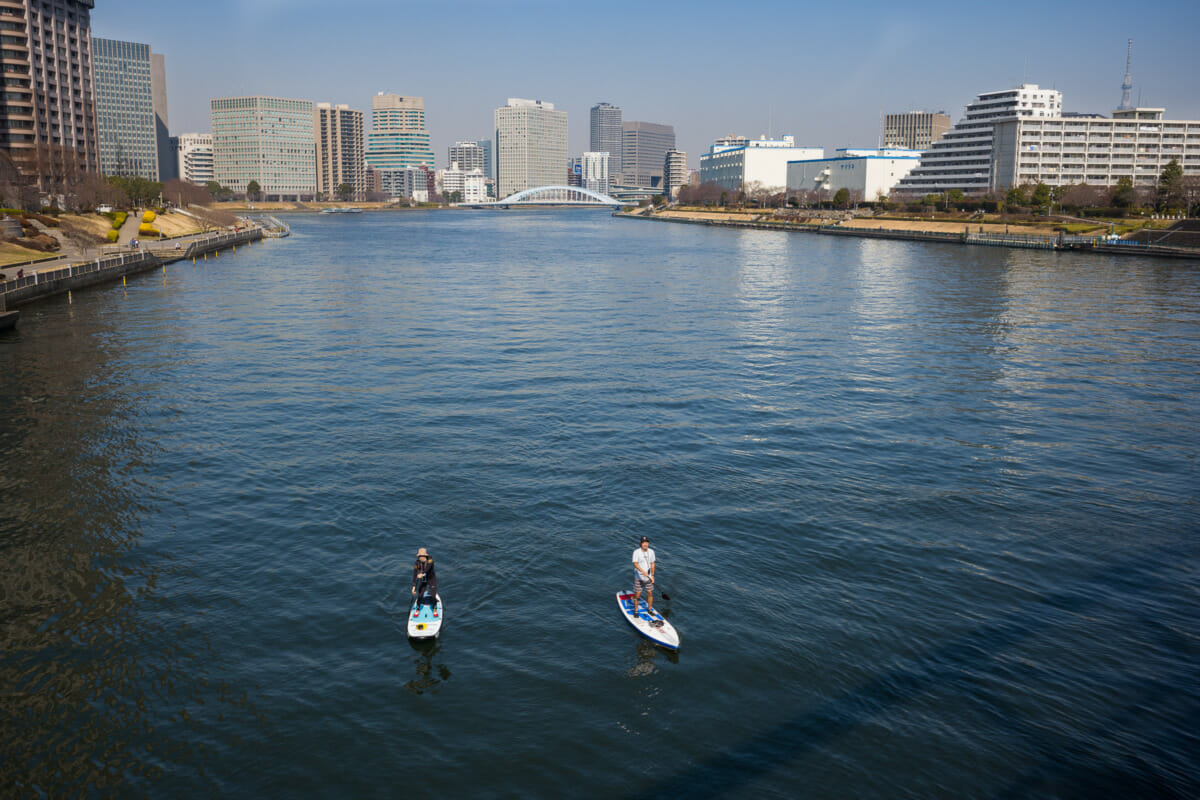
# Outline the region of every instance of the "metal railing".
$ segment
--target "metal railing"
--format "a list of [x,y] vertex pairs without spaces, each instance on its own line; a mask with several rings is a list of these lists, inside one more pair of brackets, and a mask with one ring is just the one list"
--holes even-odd
[[[237,232],[214,232],[197,236],[190,241],[187,248],[177,250],[171,245],[152,247],[144,244],[134,249],[123,247],[119,249],[106,248],[100,257],[53,268],[34,271],[19,278],[12,277],[0,282],[0,295],[56,281],[117,269],[133,262],[145,263],[148,256],[154,260],[151,266],[158,266],[166,260],[180,260],[245,242],[252,241],[256,232],[261,233],[257,227]],[[10,266],[1,270],[12,270]]]

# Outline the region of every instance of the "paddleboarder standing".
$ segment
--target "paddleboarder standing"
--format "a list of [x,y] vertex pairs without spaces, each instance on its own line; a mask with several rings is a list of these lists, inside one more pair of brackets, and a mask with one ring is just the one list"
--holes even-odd
[[414,617],[418,615],[422,604],[430,605],[435,616],[437,615],[437,580],[433,560],[428,554],[426,548],[421,547],[417,553],[417,558],[413,568],[412,591],[416,601],[414,609]]
[[635,570],[633,608],[636,616],[638,604],[643,588],[647,593],[647,602],[648,610],[653,611],[653,588],[656,562],[654,550],[650,548],[648,537],[642,535],[639,547],[633,551],[633,563]]

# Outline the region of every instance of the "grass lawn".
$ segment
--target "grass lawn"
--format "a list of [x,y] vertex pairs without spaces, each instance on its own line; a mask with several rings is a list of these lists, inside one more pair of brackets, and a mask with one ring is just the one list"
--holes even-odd
[[[28,249],[11,243],[0,243],[0,267],[23,262],[33,259],[46,258],[53,258],[54,254],[48,254],[40,251]],[[8,277],[15,277],[15,274]]]

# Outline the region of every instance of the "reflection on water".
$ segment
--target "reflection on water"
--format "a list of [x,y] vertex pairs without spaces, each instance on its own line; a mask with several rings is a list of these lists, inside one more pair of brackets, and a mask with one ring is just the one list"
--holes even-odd
[[[660,659],[672,664],[679,664],[679,653],[656,645],[644,637],[636,635],[633,658],[633,664],[626,670],[625,675],[631,678],[645,678],[657,672],[657,665]],[[668,613],[663,613],[663,617],[668,617]]]
[[443,663],[434,663],[441,650],[440,640],[417,640],[409,639],[410,644],[414,652],[410,662],[415,669],[415,676],[404,684],[404,688],[412,694],[420,695],[427,693],[436,694],[442,684],[450,679],[450,668]]
[[144,466],[158,455],[138,433],[145,421],[120,376],[103,344],[108,332],[99,326],[82,337],[68,325],[39,324],[36,308],[19,334],[9,336],[0,346],[18,346],[35,355],[20,362],[27,371],[0,382],[0,454],[0,612],[0,784],[21,795],[70,796],[132,790],[184,766],[203,775],[204,750],[199,728],[215,716],[257,716],[247,692],[222,681],[204,641],[157,596],[160,583],[181,577],[169,559],[148,558],[140,552],[141,520],[159,504]]

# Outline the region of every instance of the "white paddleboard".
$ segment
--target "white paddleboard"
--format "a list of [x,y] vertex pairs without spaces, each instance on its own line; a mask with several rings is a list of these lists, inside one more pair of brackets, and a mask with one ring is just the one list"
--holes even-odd
[[417,608],[415,600],[408,613],[408,637],[416,639],[434,638],[438,636],[443,620],[443,611],[440,594],[435,596],[436,606],[423,605],[419,607],[419,613],[414,614]]
[[659,645],[672,650],[677,650],[680,642],[679,635],[671,624],[656,611],[648,611],[644,598],[639,602],[635,612],[633,604],[634,594],[630,591],[616,593],[618,605],[626,619],[639,633]]

